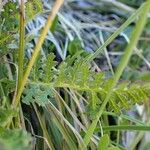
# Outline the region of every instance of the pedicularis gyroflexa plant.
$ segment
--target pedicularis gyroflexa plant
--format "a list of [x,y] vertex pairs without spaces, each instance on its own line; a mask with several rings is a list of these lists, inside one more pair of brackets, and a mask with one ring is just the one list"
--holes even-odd
[[[133,50],[136,46],[143,29],[146,22],[150,6],[150,1],[146,2],[130,16],[124,24],[114,32],[98,50],[91,54],[80,50],[73,55],[68,57],[60,63],[57,62],[54,54],[50,53],[45,57],[40,52],[46,36],[53,24],[53,22],[63,2],[62,0],[57,0],[52,9],[45,25],[40,35],[39,32],[39,39],[36,43],[31,58],[26,57],[25,52],[27,43],[27,38],[25,29],[29,22],[34,19],[37,15],[43,13],[43,3],[39,0],[25,2],[21,0],[19,4],[11,1],[6,3],[0,13],[0,57],[1,61],[0,68],[0,98],[1,102],[0,113],[0,147],[7,150],[16,149],[14,150],[30,149],[36,145],[38,147],[53,149],[59,149],[63,147],[65,149],[85,149],[89,146],[93,149],[120,149],[112,145],[109,135],[103,135],[102,130],[112,130],[104,123],[100,130],[97,124],[99,122],[102,115],[106,110],[112,113],[119,114],[130,109],[136,104],[141,104],[149,98],[150,88],[150,83],[144,83],[138,82],[134,83],[126,82],[118,82],[132,54]],[[121,33],[134,19],[137,19],[135,28],[131,36],[130,43],[128,44],[124,54],[113,77],[107,78],[104,72],[98,72],[94,70],[91,61]],[[149,126],[135,126],[140,130],[149,130]],[[45,140],[46,146],[43,144],[43,140],[39,140],[40,138]],[[35,133],[44,136],[41,138],[40,136],[36,136]],[[31,135],[26,131],[30,131],[33,137],[31,139]],[[78,131],[75,126],[80,126]],[[38,139],[35,144],[33,139]],[[130,129],[134,128],[130,125]],[[117,130],[118,128],[113,127]]]

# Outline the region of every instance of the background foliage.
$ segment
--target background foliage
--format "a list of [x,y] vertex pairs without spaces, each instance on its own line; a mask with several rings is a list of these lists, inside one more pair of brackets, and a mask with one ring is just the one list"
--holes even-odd
[[[149,71],[150,67],[149,34],[149,27],[150,23],[149,18],[137,45],[134,49],[134,52],[117,85],[113,86],[109,97],[109,101],[103,111],[102,108],[106,98],[113,83],[114,75],[127,46],[132,44],[131,37],[139,22],[135,19],[143,12],[142,5],[146,1],[104,0],[99,1],[95,0],[91,1],[66,0],[63,5],[60,11],[55,18],[42,46],[40,53],[33,66],[25,88],[21,96],[21,101],[18,108],[13,108],[12,102],[15,98],[17,93],[18,71],[19,59],[18,54],[20,49],[18,44],[21,40],[19,32],[20,28],[20,8],[18,3],[12,0],[7,2],[2,2],[3,7],[0,11],[0,147],[4,150],[52,149],[83,149],[85,145],[86,137],[90,139],[90,141],[85,149],[100,150],[137,149],[146,150],[149,144],[149,133],[139,131],[149,131],[149,111],[150,75]],[[23,40],[25,43],[25,58],[22,58],[24,62],[23,67],[24,73],[27,68],[35,47],[47,20],[47,16],[53,5],[53,1],[45,0],[33,0],[35,1],[28,0],[25,4],[25,33]],[[106,45],[98,56],[90,62],[86,62],[99,47],[103,46],[113,33],[118,38],[113,38],[111,43]],[[141,13],[135,15],[134,21],[120,32],[117,30],[141,5]],[[97,117],[97,113],[102,110],[102,114],[95,125],[92,135],[88,134],[88,129]]]

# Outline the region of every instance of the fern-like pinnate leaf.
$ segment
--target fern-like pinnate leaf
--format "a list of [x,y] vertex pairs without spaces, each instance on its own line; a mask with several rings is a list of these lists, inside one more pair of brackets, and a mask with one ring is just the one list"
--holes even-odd
[[53,66],[54,68],[57,63],[54,61],[55,55],[52,53],[48,55],[47,58],[45,62],[45,66],[43,68],[44,72],[43,76],[43,80],[44,82],[48,82],[52,81],[54,75],[53,70]]
[[[89,97],[89,104],[88,109],[91,114],[95,114],[98,110],[101,104],[105,98],[107,94],[109,87],[112,83],[112,79],[107,79],[104,75],[104,73],[94,72],[91,70],[91,66],[90,64],[86,64],[84,58],[83,58],[79,56],[76,58],[71,58],[65,59],[67,60],[63,62],[56,68],[53,61],[54,57],[53,58],[53,54],[50,60],[50,65],[47,64],[45,67],[46,67],[47,73],[43,75],[46,79],[46,80],[35,82],[31,82],[29,83],[30,89],[26,89],[24,93],[27,96],[23,97],[23,102],[29,104],[29,102],[36,102],[40,105],[47,104],[50,99],[46,97],[51,93],[52,93],[51,89],[56,88],[68,88],[73,89],[79,91],[86,92]],[[122,83],[120,84],[114,88],[110,98],[109,105],[110,112],[111,111],[119,112],[124,109],[127,110],[137,103],[142,103],[144,99],[145,100],[148,99],[150,88],[149,83],[146,87],[146,85],[136,84]],[[43,91],[40,90],[41,86],[46,89]],[[53,64],[54,66],[51,65]]]
[[[4,5],[3,10],[0,14],[0,58],[5,55],[11,52],[15,49],[17,48],[16,40],[15,40],[19,25],[18,27],[18,13],[17,4],[11,1],[9,1]],[[1,3],[0,5],[2,5]]]
[[114,89],[114,93],[113,91],[110,101],[110,104],[109,104],[111,107],[112,108],[118,112],[123,109],[127,110],[131,108],[134,104],[138,103],[139,104],[143,102],[143,101],[148,99],[149,94],[148,91],[150,92],[150,88],[147,87],[143,85],[137,84],[133,84],[129,85],[129,86],[122,89],[118,86],[117,89]]
[[26,16],[27,22],[31,20],[36,16],[42,12],[43,10],[43,5],[41,0],[29,0],[26,4]]
[[50,99],[51,97],[52,99],[53,95],[52,89],[46,86],[38,85],[31,85],[27,86],[24,92],[23,98],[23,102],[29,105],[30,103],[34,103],[35,102],[40,106],[44,106]]

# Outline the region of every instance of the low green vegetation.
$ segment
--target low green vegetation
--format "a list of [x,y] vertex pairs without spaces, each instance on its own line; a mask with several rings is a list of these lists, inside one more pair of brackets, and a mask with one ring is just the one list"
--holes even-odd
[[5,150],[29,150],[33,149],[42,150],[79,150],[114,150],[135,149],[146,150],[150,142],[144,139],[146,134],[149,138],[150,124],[149,116],[150,80],[149,68],[150,70],[149,31],[150,1],[126,1],[122,0],[118,1],[105,0],[99,1],[68,1],[58,0],[54,3],[40,0],[28,1],[21,0],[20,3],[14,1],[0,2],[1,7],[0,10],[0,149]]

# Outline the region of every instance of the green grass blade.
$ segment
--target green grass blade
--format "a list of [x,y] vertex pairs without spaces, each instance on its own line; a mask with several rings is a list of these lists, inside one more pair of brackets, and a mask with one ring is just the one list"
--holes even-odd
[[150,131],[150,126],[136,125],[120,125],[116,126],[104,126],[102,127],[104,131],[117,131],[122,130],[126,131],[129,130],[134,131],[132,130],[139,131]]
[[53,104],[51,102],[49,103],[51,104],[46,106],[47,112],[48,110],[51,114],[52,115],[52,119],[55,124],[58,128],[60,132],[70,148],[72,148],[73,146],[74,150],[77,150],[78,149],[74,140],[74,139],[69,131],[68,132],[67,126],[64,126],[63,118],[64,120],[65,118],[64,119],[62,115],[60,112],[61,118],[60,117],[59,115],[58,117],[58,112]]
[[34,109],[35,111],[40,124],[45,137],[47,140],[49,145],[48,145],[51,150],[55,150],[55,148],[51,139],[45,125],[42,120],[42,117],[39,112],[35,104],[33,104]]
[[[121,60],[121,61],[114,76],[113,83],[111,84],[106,97],[100,108],[99,112],[98,112],[96,117],[93,121],[88,130],[84,138],[84,143],[86,147],[88,145],[96,127],[97,123],[103,112],[110,98],[112,91],[112,90],[116,85],[119,79],[123,72],[123,71],[127,65],[128,62],[132,54],[134,48],[137,44],[139,37],[141,34],[143,30],[143,28],[146,22],[150,6],[150,1],[147,1],[143,6],[141,12],[140,18],[136,24],[136,26],[133,32],[131,37],[131,41],[127,47],[125,51],[125,53]],[[98,52],[94,54],[92,58],[95,58],[99,52],[97,51]],[[135,16],[136,18],[136,15]]]
[[118,116],[119,115],[111,112],[103,112],[103,115],[109,115],[115,117],[121,118],[132,122],[137,124],[138,125],[147,125],[145,123],[139,120],[127,115],[122,114]]

